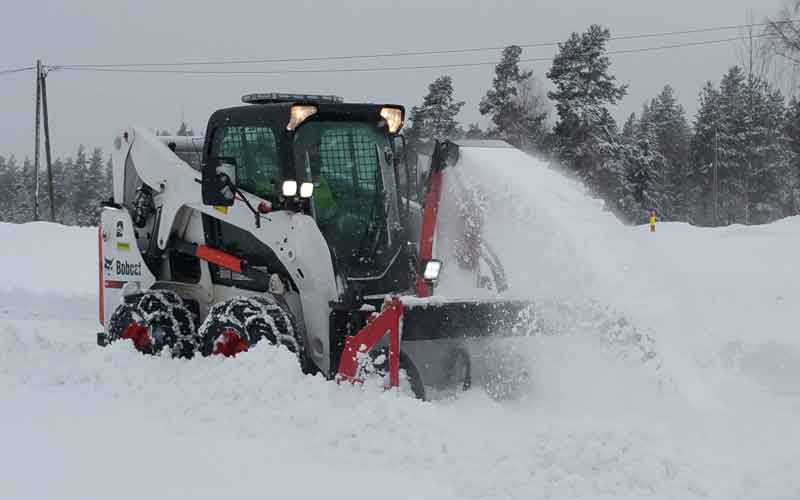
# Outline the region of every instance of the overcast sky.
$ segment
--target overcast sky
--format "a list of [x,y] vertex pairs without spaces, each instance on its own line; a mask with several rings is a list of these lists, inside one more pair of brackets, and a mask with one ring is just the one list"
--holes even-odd
[[[539,1],[405,0],[398,2],[379,0],[318,1],[232,0],[205,2],[198,0],[3,0],[0,34],[0,69],[32,65],[38,57],[51,65],[320,56],[372,53],[376,52],[494,46],[565,40],[572,31],[581,31],[594,22],[610,27],[613,35],[639,34],[746,23],[750,13],[757,22],[781,7],[781,0],[555,0]],[[445,71],[453,75],[457,97],[467,102],[460,118],[463,122],[480,121],[477,104],[492,81],[493,65],[476,68],[395,72],[242,76],[194,76],[56,71],[47,78],[54,155],[72,155],[78,143],[109,149],[114,135],[122,126],[135,125],[175,130],[182,118],[201,132],[211,111],[237,103],[242,94],[255,91],[294,91],[335,93],[351,101],[396,102],[410,107],[420,101],[430,81]],[[740,46],[728,44],[637,54],[612,56],[612,71],[619,81],[630,85],[629,95],[614,113],[619,119],[638,109],[667,83],[673,85],[683,106],[693,115],[699,89],[706,80],[717,80],[726,69],[739,61]],[[0,77],[0,154],[32,155],[35,101],[34,76],[31,72]],[[289,63],[240,67],[246,70],[318,67],[354,67],[496,61],[500,53],[486,53],[311,63]],[[667,38],[611,42],[610,50],[725,38],[738,34],[730,31]],[[553,57],[555,48],[526,49],[522,57]],[[543,79],[549,63],[532,64],[535,75]]]

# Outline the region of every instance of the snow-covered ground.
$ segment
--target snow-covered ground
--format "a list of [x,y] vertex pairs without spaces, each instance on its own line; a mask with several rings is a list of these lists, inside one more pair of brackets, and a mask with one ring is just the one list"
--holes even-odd
[[456,399],[425,403],[369,387],[355,388],[301,375],[289,353],[262,344],[234,359],[213,358],[186,360],[141,356],[125,344],[96,348],[96,230],[68,228],[42,223],[0,227],[0,498],[116,499],[169,498],[361,498],[627,498],[800,499],[800,265],[800,217],[765,226],[704,229],[662,222],[653,235],[644,227],[623,227],[569,179],[514,151],[472,150],[463,154],[462,181],[485,191],[489,234],[510,275],[512,294],[539,300],[548,334],[520,340],[517,347],[532,377],[512,400],[497,401],[476,389]]

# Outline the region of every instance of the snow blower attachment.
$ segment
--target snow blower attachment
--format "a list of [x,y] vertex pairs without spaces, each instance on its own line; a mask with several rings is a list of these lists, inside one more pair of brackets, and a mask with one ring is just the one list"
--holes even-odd
[[255,94],[242,98],[247,105],[216,111],[209,120],[204,139],[158,137],[141,128],[126,129],[115,140],[113,155],[113,199],[103,207],[99,231],[101,344],[131,338],[136,348],[151,354],[167,348],[175,355],[216,354],[235,355],[263,339],[284,345],[297,356],[304,371],[343,381],[363,381],[370,372],[383,375],[389,388],[407,380],[416,397],[427,398],[426,388],[469,387],[492,339],[528,333],[532,304],[498,298],[507,286],[501,263],[482,236],[481,194],[463,186],[456,172],[460,147],[509,147],[503,143],[459,144],[448,142],[434,144],[429,169],[421,176],[410,168],[400,130],[405,116],[402,106],[346,103],[334,96]]

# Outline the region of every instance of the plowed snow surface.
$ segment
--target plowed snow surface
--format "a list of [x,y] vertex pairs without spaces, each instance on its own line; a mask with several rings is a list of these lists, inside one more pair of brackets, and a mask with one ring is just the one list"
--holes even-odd
[[574,183],[519,153],[473,150],[463,155],[463,182],[483,185],[487,198],[488,231],[510,274],[512,293],[538,300],[550,333],[517,341],[515,347],[532,377],[511,399],[494,400],[478,387],[456,399],[424,403],[368,385],[360,389],[302,375],[289,352],[262,344],[234,359],[212,358],[187,360],[142,356],[123,342],[104,349],[96,347],[96,230],[67,228],[49,224],[0,225],[0,498],[82,499],[209,498],[479,498],[642,498],[800,499],[800,334],[797,324],[800,296],[800,266],[794,264],[800,244],[800,218],[789,219],[767,226],[703,230],[682,224],[660,224],[654,235],[642,227],[622,227]]

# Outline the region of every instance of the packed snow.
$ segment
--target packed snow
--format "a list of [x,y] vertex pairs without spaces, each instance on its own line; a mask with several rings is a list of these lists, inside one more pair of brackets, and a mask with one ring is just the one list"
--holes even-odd
[[659,223],[654,234],[646,226],[624,227],[578,184],[540,162],[513,150],[463,149],[459,181],[484,195],[487,235],[509,272],[510,295],[535,299],[545,328],[540,336],[512,340],[530,372],[529,382],[511,399],[493,399],[478,387],[456,398],[424,403],[371,385],[352,387],[302,375],[289,351],[262,344],[236,358],[175,359],[140,355],[124,343],[96,348],[97,231],[40,223],[22,225],[0,224],[0,313],[0,480],[3,498],[115,499],[280,497],[287,498],[509,498],[682,498],[797,500],[800,496],[800,333],[796,322],[800,292],[800,217],[764,226],[703,229],[675,223]]

